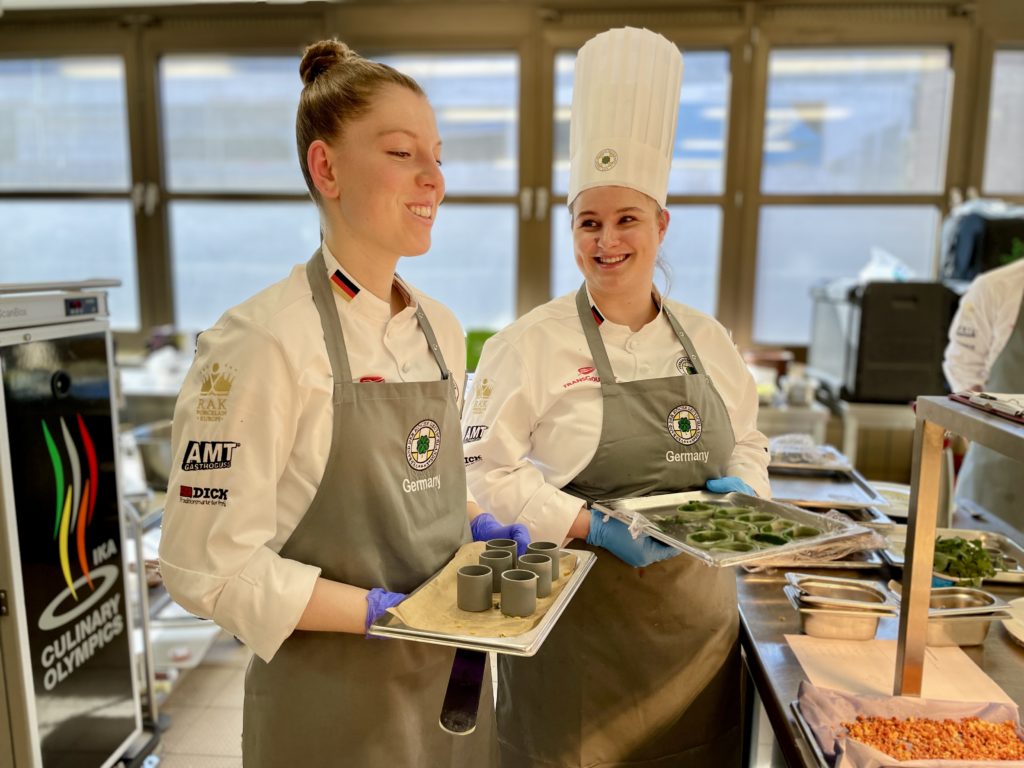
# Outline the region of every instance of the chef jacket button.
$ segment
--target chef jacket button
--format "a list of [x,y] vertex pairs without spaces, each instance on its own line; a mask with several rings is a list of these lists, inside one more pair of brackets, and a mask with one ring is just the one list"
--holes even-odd
[[402,364],[401,369],[404,373],[407,373],[410,369],[411,365],[407,362],[406,362]]

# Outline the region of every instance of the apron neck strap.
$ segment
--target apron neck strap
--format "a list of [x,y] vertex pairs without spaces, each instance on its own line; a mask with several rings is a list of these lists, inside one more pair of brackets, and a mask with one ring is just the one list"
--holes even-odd
[[[602,383],[614,381],[614,374],[592,309],[584,282],[578,291],[575,300],[578,313],[588,344]],[[704,374],[704,369],[688,336],[663,299],[662,310],[698,374]]]
[[417,302],[415,313],[421,329],[430,347],[431,351],[440,370],[442,380],[448,380],[450,377],[450,372],[446,364],[431,326],[424,313],[421,304]]
[[[333,292],[330,286],[323,260],[322,249],[318,248],[306,265],[306,273],[311,288],[313,300],[320,317],[332,371],[335,375],[336,387],[340,383],[351,383],[352,377],[342,328]],[[440,370],[442,380],[449,380],[450,374],[432,328],[423,311],[421,305],[417,304],[415,312],[417,320]]]
[[614,376],[608,356],[587,294],[585,281],[580,287],[576,295],[576,305],[581,324],[599,375],[602,387],[614,381]]
[[706,372],[699,358],[691,341],[679,322],[669,308],[666,301],[663,298],[662,305],[662,309],[697,373],[702,374]]
[[330,286],[325,267],[321,248],[318,248],[306,265],[307,278],[311,288],[313,301],[319,315],[324,334],[331,369],[335,376],[335,391],[341,383],[351,383],[352,377],[344,337],[332,290]]

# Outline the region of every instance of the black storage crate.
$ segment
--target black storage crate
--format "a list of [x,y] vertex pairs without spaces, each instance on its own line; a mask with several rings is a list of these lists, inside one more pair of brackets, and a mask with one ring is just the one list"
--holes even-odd
[[949,392],[941,367],[950,324],[958,302],[957,294],[940,282],[875,282],[854,285],[844,282],[812,288],[813,307],[811,340],[808,352],[808,368],[826,387],[835,398],[856,402],[900,403],[911,401],[922,395],[937,395]]

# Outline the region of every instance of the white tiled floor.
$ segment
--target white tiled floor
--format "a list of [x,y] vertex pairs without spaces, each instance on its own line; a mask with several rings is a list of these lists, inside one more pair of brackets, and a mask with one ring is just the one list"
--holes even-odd
[[241,768],[241,740],[244,676],[251,652],[224,631],[215,642],[199,666],[184,673],[159,711],[170,719],[169,726],[162,735],[155,753],[160,759],[159,768]]

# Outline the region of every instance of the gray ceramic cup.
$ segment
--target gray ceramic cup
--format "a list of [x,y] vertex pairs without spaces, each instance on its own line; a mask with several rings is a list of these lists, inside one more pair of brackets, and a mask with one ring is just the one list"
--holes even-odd
[[504,615],[515,617],[526,617],[531,615],[536,611],[537,588],[537,575],[531,571],[520,569],[514,569],[503,572],[501,582],[501,610]]
[[560,546],[553,542],[538,541],[528,544],[527,549],[528,553],[542,554],[546,556],[551,560],[552,566],[552,583],[556,582],[561,578],[560,569],[560,561],[561,553]]
[[459,568],[457,574],[457,604],[459,609],[466,611],[477,612],[489,610],[492,606],[492,584],[493,580],[492,569],[485,565],[467,565]]
[[491,585],[492,593],[499,593],[501,590],[501,576],[505,571],[513,569],[514,565],[512,555],[506,551],[502,550],[486,550],[480,555],[478,560],[479,564],[489,567],[492,571],[492,583]]
[[518,558],[518,568],[524,570],[528,570],[535,573],[538,577],[537,588],[537,597],[540,598],[548,597],[551,593],[551,560],[549,555],[536,553],[528,553]]
[[512,560],[512,567],[515,568],[517,560],[517,543],[511,539],[490,539],[485,544],[485,550],[500,550],[507,551],[511,554]]

